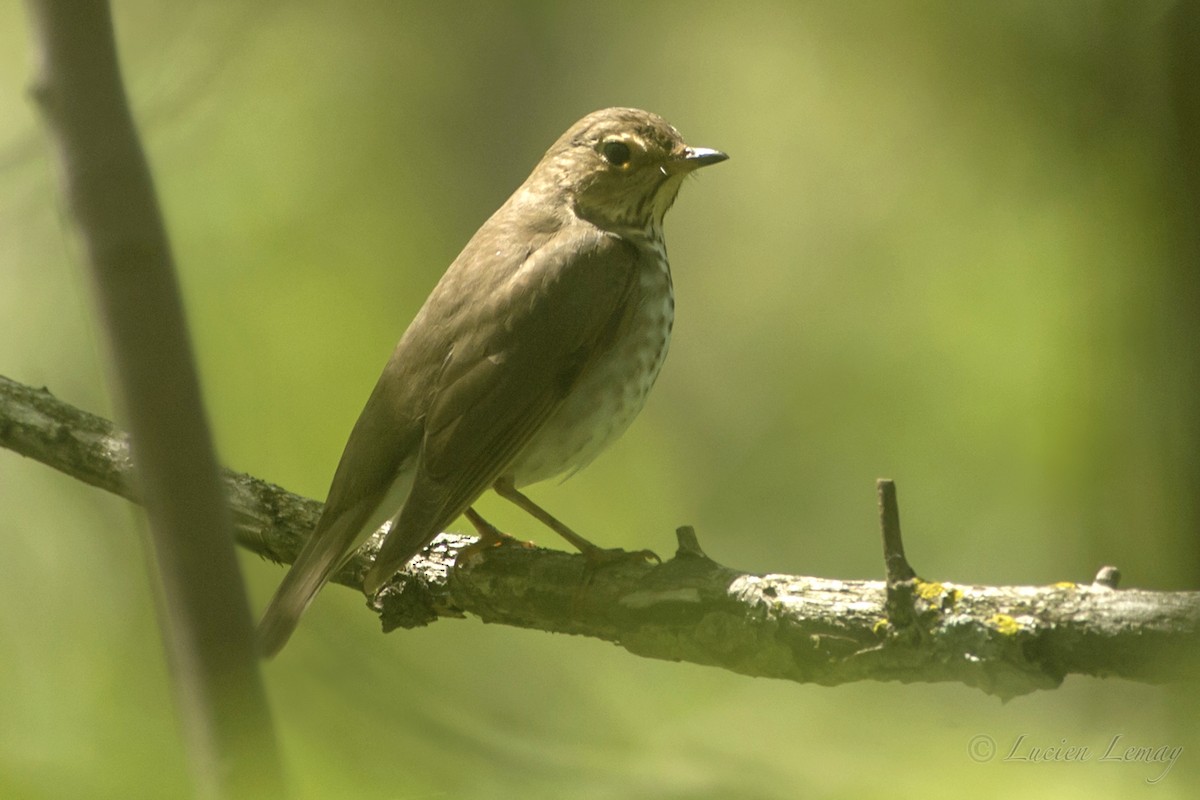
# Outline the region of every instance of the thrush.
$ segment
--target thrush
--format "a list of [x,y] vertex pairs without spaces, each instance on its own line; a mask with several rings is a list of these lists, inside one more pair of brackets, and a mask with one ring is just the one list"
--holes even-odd
[[273,656],[286,642],[317,591],[371,533],[390,521],[389,529],[362,587],[371,596],[454,519],[465,513],[486,538],[497,533],[470,506],[490,487],[547,524],[587,554],[600,551],[520,493],[519,487],[583,468],[627,428],[641,409],[666,357],[674,314],[673,290],[662,225],[685,177],[695,169],[727,159],[722,151],[688,146],[677,130],[656,114],[632,108],[609,108],[592,113],[572,125],[549,149],[523,184],[479,229],[440,280],[400,340],[349,436],[318,523],[273,597],[258,630],[260,652]]

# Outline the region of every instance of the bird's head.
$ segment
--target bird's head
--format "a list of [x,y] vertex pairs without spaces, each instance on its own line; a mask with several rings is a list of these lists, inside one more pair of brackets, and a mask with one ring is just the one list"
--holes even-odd
[[576,214],[603,229],[616,232],[660,230],[664,216],[673,203],[684,178],[695,169],[725,160],[728,156],[717,150],[688,146],[677,130],[656,114],[632,108],[608,108],[590,114],[577,122],[553,145],[533,174],[552,182],[554,193],[571,204]]

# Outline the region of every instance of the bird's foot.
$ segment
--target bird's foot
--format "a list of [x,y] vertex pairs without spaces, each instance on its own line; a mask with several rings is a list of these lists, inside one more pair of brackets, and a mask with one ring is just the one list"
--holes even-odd
[[484,552],[492,548],[509,545],[515,545],[525,548],[531,548],[535,547],[534,543],[519,539],[501,531],[472,509],[468,508],[464,514],[479,534],[479,540],[459,551],[456,558],[456,564],[465,564],[477,558]]
[[617,548],[611,549],[601,548],[574,531],[516,489],[510,479],[497,480],[493,488],[496,492],[552,529],[583,554],[592,568],[623,561],[652,562],[662,563],[661,558],[651,550],[627,551]]
[[594,545],[581,551],[591,567],[598,567],[622,563],[631,563],[642,564],[651,562],[661,564],[662,560],[656,553],[649,549],[630,551],[619,548],[603,548]]

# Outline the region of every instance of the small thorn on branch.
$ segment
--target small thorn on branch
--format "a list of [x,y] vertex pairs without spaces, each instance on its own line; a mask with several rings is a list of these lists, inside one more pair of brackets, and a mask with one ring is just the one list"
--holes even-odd
[[1120,570],[1116,567],[1111,565],[1101,567],[1097,573],[1093,581],[1093,585],[1104,587],[1111,589],[1117,589],[1121,578]]
[[906,559],[903,547],[895,482],[890,479],[877,479],[877,490],[886,572],[886,579],[889,587],[900,582],[915,578],[916,574]]
[[685,525],[676,529],[676,533],[678,545],[676,553],[676,557],[683,556],[696,556],[701,558],[708,559],[708,556],[704,553],[699,544],[695,529],[689,525]]

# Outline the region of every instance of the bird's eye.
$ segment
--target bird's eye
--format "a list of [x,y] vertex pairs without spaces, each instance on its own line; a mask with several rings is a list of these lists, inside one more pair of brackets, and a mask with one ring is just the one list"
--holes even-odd
[[606,161],[615,166],[622,167],[628,164],[631,159],[631,152],[629,147],[626,143],[614,140],[603,143],[601,150],[602,154]]

